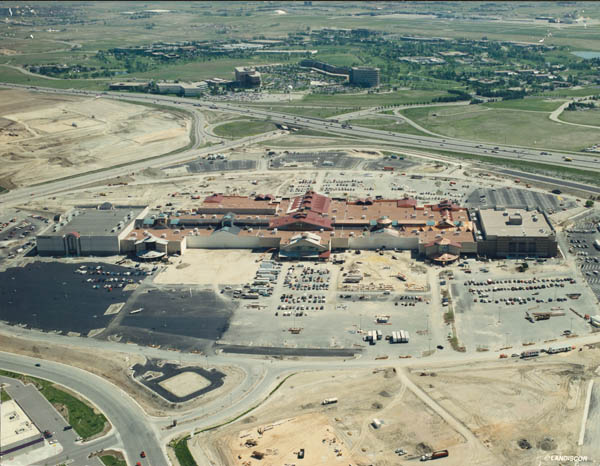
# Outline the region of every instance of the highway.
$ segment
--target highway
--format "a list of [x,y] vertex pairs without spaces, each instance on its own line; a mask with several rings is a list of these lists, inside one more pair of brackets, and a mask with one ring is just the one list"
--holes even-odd
[[[575,168],[590,171],[600,171],[600,159],[592,156],[529,148],[505,145],[493,145],[451,138],[442,139],[425,135],[421,136],[411,134],[395,133],[356,126],[349,126],[345,123],[336,123],[335,120],[303,117],[226,103],[157,95],[110,92],[101,93],[79,90],[61,90],[0,83],[2,87],[29,89],[37,92],[74,95],[95,96],[125,100],[141,103],[157,103],[185,109],[195,114],[194,110],[202,108],[245,115],[252,118],[269,119],[276,123],[297,127],[306,128],[359,139],[361,143],[365,140],[386,142],[404,147],[416,147],[426,150],[448,151],[475,155],[490,159],[499,158]],[[65,180],[58,180],[38,186],[18,189],[2,196],[2,201],[6,203],[29,197],[38,198],[63,190],[114,177],[151,167],[159,167],[181,162],[219,150],[230,149],[270,138],[278,134],[275,132],[264,135],[244,138],[199,150],[194,148],[173,155],[144,160],[122,167],[112,168],[95,173],[84,174]],[[196,116],[195,121],[197,145],[200,139],[200,124]]]
[[[268,360],[240,355],[212,354],[207,357],[183,353],[177,356],[185,363],[207,364],[211,367],[234,366],[242,369],[246,375],[244,379],[232,392],[201,407],[173,416],[158,418],[148,417],[130,397],[108,382],[94,375],[72,367],[43,360],[40,368],[33,366],[38,360],[22,356],[0,353],[0,368],[30,374],[60,383],[80,393],[99,407],[107,416],[116,430],[115,437],[99,440],[101,447],[107,448],[113,439],[126,450],[131,465],[140,460],[138,452],[145,450],[148,455],[146,465],[168,464],[162,449],[169,440],[190,431],[196,432],[226,422],[262,402],[268,395],[287,375],[307,371],[334,370],[372,368],[391,365],[390,361],[361,358],[344,360],[337,358],[272,359]],[[151,358],[172,359],[172,353],[165,350],[90,339],[80,339],[52,334],[45,334],[24,329],[11,328],[11,332],[27,338],[50,343],[68,343],[75,350],[78,346],[87,348],[96,347],[108,350],[124,351]],[[432,365],[497,360],[498,352],[464,353],[443,350],[425,359],[406,359],[396,361],[392,364],[396,367],[425,368]],[[569,339],[569,344],[580,345],[600,342],[600,334]],[[179,424],[173,429],[165,429],[176,418]],[[515,346],[510,351],[519,352],[528,348]],[[100,448],[94,444],[94,450]]]
[[[214,367],[234,365],[245,372],[245,378],[231,393],[204,406],[177,416],[158,419],[149,417],[131,397],[109,382],[88,372],[70,366],[43,360],[40,367],[35,367],[36,359],[0,352],[0,368],[44,378],[59,383],[77,392],[94,403],[108,417],[115,431],[94,443],[94,447],[121,446],[126,452],[128,464],[135,464],[138,460],[145,466],[169,465],[164,449],[166,440],[187,431],[203,429],[231,419],[261,402],[287,374],[304,371],[378,367],[391,363],[361,358],[344,361],[338,359],[262,360],[249,357],[220,354],[203,357],[192,354],[180,354],[183,361],[197,364],[202,362]],[[276,131],[257,136],[248,137],[202,149],[197,147],[201,136],[201,119],[195,111],[199,107],[244,115],[256,118],[269,118],[274,122],[290,126],[307,128],[355,138],[358,145],[368,141],[379,141],[402,146],[451,151],[478,155],[489,158],[503,158],[600,171],[600,163],[592,157],[550,151],[549,155],[540,155],[540,149],[506,146],[495,146],[449,138],[444,139],[383,131],[347,125],[330,120],[302,117],[226,103],[217,103],[162,96],[115,93],[102,93],[102,98],[111,98],[143,103],[159,103],[192,111],[197,142],[192,148],[181,152],[87,174],[12,191],[0,197],[0,203],[7,204],[38,198],[151,167],[160,167],[179,163],[217,151],[230,149],[280,136],[281,132]],[[154,349],[88,339],[76,339],[12,328],[8,332],[39,340],[66,343],[74,347],[98,347],[172,360],[173,353]],[[446,362],[468,362],[497,359],[497,353],[468,353],[444,352],[423,360],[400,360],[393,364],[399,367],[418,367]],[[99,93],[86,91],[70,91],[6,84],[2,87],[27,88],[39,92],[93,96]],[[89,451],[90,445],[63,452],[56,462],[67,461],[67,456],[81,458]],[[600,336],[592,336],[569,340],[573,344],[597,342]],[[178,420],[177,428],[168,430],[164,429],[174,419]],[[147,459],[138,458],[143,449],[147,454]],[[571,162],[564,161],[564,157],[572,158]]]

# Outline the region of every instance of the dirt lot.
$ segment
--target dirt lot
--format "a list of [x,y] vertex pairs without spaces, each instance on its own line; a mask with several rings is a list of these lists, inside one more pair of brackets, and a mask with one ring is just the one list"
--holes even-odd
[[[598,360],[598,349],[541,358],[537,361],[507,361],[456,366],[448,368],[426,370],[427,376],[420,376],[421,370],[412,371],[411,379],[423,388],[425,392],[473,432],[494,455],[499,464],[511,465],[522,464],[552,464],[543,460],[547,454],[576,455],[588,379],[593,376]],[[531,445],[531,449],[523,448],[518,443],[524,439]]]
[[177,265],[171,265],[154,279],[156,284],[185,284],[208,285],[216,286],[220,284],[241,284],[251,280],[258,268],[257,259],[261,256],[248,250],[218,250],[188,249]]
[[0,333],[0,345],[3,351],[64,363],[83,369],[105,378],[123,389],[138,402],[149,415],[156,416],[162,416],[193,408],[212,401],[226,393],[239,384],[243,375],[242,371],[233,367],[219,367],[218,370],[226,374],[223,386],[197,399],[178,405],[174,410],[171,404],[163,400],[136,382],[128,375],[130,367],[137,363],[145,364],[145,359],[141,356],[93,348],[88,349],[78,348],[74,350],[72,346],[29,341],[23,338],[10,336],[4,333]]
[[[348,461],[348,450],[336,435],[335,430],[329,423],[327,416],[309,414],[295,418],[282,420],[264,427],[270,429],[260,434],[254,429],[239,432],[239,442],[237,446],[232,445],[232,453],[234,457],[241,456],[244,460],[254,451],[260,451],[268,454],[260,464],[271,465],[277,465],[293,463],[297,458],[300,448],[306,444],[305,450],[310,451],[301,463],[328,465],[338,464],[343,465]],[[305,432],[306,434],[299,437],[297,432]],[[256,441],[256,447],[248,447]],[[255,458],[254,462],[259,463]]]
[[178,397],[182,398],[191,394],[211,384],[210,382],[199,374],[192,372],[184,372],[161,382],[160,383],[161,386]]
[[[420,454],[447,448],[451,455],[439,463],[446,465],[504,466],[537,464],[550,465],[549,455],[578,455],[577,444],[589,379],[596,376],[600,350],[586,348],[581,352],[541,357],[535,361],[503,360],[474,363],[434,364],[407,372],[401,369],[339,371],[297,374],[289,378],[265,404],[238,422],[219,431],[194,437],[189,446],[194,454],[210,459],[210,464],[267,465],[298,464],[294,454],[302,447],[307,455],[301,464],[387,465],[414,464]],[[323,406],[319,402],[328,397],[338,397],[339,403]],[[378,430],[370,425],[375,417],[383,422]],[[395,448],[403,448],[408,454],[398,457],[394,453]],[[255,450],[266,456],[260,461],[251,457]],[[245,445],[250,438],[257,444]]]
[[0,185],[9,188],[37,183],[47,180],[163,154],[186,145],[189,141],[190,121],[181,114],[168,112],[102,98],[43,95],[19,90],[0,90],[0,153],[4,162],[0,168]]
[[[340,273],[337,286],[340,290],[344,289],[353,290],[372,285],[377,289],[385,287],[391,290],[399,291],[412,290],[425,290],[427,286],[427,277],[425,268],[417,264],[412,260],[410,251],[395,252],[385,251],[383,255],[373,251],[363,251],[360,255],[346,254],[346,261],[344,271],[350,273],[355,271],[363,274],[363,279],[359,285],[342,283],[344,278]],[[406,277],[406,281],[399,280],[398,275]]]
[[[267,403],[236,424],[215,433],[195,436],[189,445],[193,453],[202,448],[213,464],[244,465],[269,465],[298,464],[294,453],[304,447],[306,456],[300,464],[311,465],[336,464],[367,465],[371,464],[384,465],[415,464],[410,459],[431,449],[448,448],[457,453],[466,452],[468,446],[464,439],[444,422],[440,416],[427,407],[402,383],[393,368],[382,370],[355,370],[351,372],[305,373],[290,377]],[[334,396],[339,398],[339,403],[321,406],[321,400]],[[374,418],[382,419],[383,425],[377,430],[370,425]],[[268,453],[263,460],[251,458],[253,451]],[[409,453],[401,458],[393,452],[397,448],[403,448]],[[251,438],[257,441],[257,446],[245,447],[245,441]],[[279,424],[260,435],[256,429]],[[446,465],[459,465],[464,463],[446,461]]]

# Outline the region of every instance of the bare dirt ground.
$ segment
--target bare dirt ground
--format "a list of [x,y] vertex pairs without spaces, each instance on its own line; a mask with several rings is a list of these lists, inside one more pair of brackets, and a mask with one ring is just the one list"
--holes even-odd
[[[155,278],[154,282],[158,284],[190,284],[201,285],[240,284],[252,279],[258,267],[258,256],[249,250],[228,249],[218,250],[188,249],[178,265],[168,267]],[[230,266],[235,263],[235,267]]]
[[101,98],[41,95],[19,90],[0,90],[0,155],[3,161],[0,171],[0,183],[7,188],[28,185],[126,162],[138,160],[166,153],[188,144],[191,122],[181,114]]
[[[410,377],[417,384],[432,398],[468,428],[491,451],[500,465],[551,464],[547,459],[546,455],[578,455],[577,446],[586,394],[587,381],[593,376],[600,358],[598,350],[586,349],[582,352],[575,352],[543,358],[537,361],[508,361],[464,365],[426,370],[427,376],[420,376],[421,370],[414,370]],[[524,440],[530,444],[530,449],[524,448]]]
[[[410,251],[394,252],[386,251],[382,256],[373,251],[364,251],[359,255],[346,255],[345,271],[362,273],[364,277],[359,286],[366,287],[372,285],[377,289],[388,286],[390,290],[400,291],[411,290],[424,290],[427,286],[427,279],[426,270],[411,260]],[[338,289],[356,289],[358,285],[342,283],[344,278],[340,273],[337,285]],[[398,278],[399,274],[406,277],[406,282]],[[397,259],[392,259],[393,255]]]
[[[456,454],[466,453],[468,445],[463,438],[445,423],[441,417],[426,406],[405,387],[393,368],[382,370],[360,370],[297,374],[288,379],[263,406],[233,425],[213,433],[195,436],[189,444],[192,453],[202,458],[199,448],[216,465],[266,465],[301,464],[309,465],[338,464],[359,466],[372,464],[383,465],[413,464],[415,456],[434,449],[449,448]],[[322,406],[321,400],[338,396],[339,403]],[[305,459],[298,462],[293,454],[301,448],[305,448]],[[262,461],[250,457],[255,450],[266,454]],[[400,458],[393,452],[397,448],[404,448],[409,454]],[[375,417],[384,422],[378,430],[370,425]],[[255,446],[245,447],[245,442],[250,438],[258,442]],[[455,460],[443,464],[461,465],[465,463]],[[278,424],[260,435],[258,429],[265,429],[274,424]]]
[[[595,377],[600,357],[600,350],[584,347],[583,351],[542,357],[534,361],[506,360],[472,363],[430,365],[407,373],[400,369],[339,371],[297,374],[289,378],[267,402],[238,422],[218,431],[196,436],[189,444],[193,455],[210,459],[210,464],[241,465],[245,466],[295,464],[391,465],[414,464],[420,455],[434,450],[449,449],[450,455],[439,464],[450,465],[508,466],[519,465],[551,465],[551,455],[578,455],[577,444],[589,380]],[[337,396],[339,403],[322,406],[320,401]],[[305,458],[300,464],[295,455],[301,447],[305,449]],[[266,454],[261,461],[252,457],[254,450]],[[403,448],[408,454],[400,457],[394,454],[395,448]],[[370,423],[376,417],[383,425],[375,430]]]
[[233,367],[219,367],[218,370],[226,374],[223,386],[191,401],[174,406],[153,393],[129,377],[129,367],[138,363],[145,364],[145,359],[141,356],[133,355],[96,348],[84,349],[79,347],[75,350],[72,346],[30,341],[23,338],[11,336],[5,333],[0,333],[0,345],[3,351],[64,363],[91,372],[104,378],[121,388],[136,400],[149,415],[156,416],[162,416],[187,410],[202,405],[222,396],[239,384],[243,376],[243,371]]
[[[302,463],[326,465],[332,465],[336,464],[345,465],[348,460],[348,448],[342,444],[334,429],[329,423],[327,416],[318,414],[308,414],[294,418],[282,420],[264,427],[270,429],[260,434],[254,429],[239,432],[239,444],[235,447],[232,443],[232,453],[234,457],[245,459],[254,451],[266,452],[267,456],[261,464],[277,465],[294,463],[300,449],[306,442],[309,452]],[[297,432],[307,433],[298,438]],[[255,447],[249,447],[254,441],[258,442]]]
[[210,385],[210,382],[199,374],[192,372],[184,372],[165,380],[158,384],[176,396],[181,398],[189,395]]

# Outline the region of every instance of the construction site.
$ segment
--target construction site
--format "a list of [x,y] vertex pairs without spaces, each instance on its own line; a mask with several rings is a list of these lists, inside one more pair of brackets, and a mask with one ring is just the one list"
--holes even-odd
[[[0,149],[3,154],[3,163],[0,172],[0,185],[6,189],[27,186],[92,170],[106,168],[118,163],[126,163],[166,153],[186,146],[190,141],[191,120],[183,113],[167,111],[105,99],[100,95],[89,97],[39,94],[29,91],[0,90]],[[112,147],[106,152],[105,147]]]
[[[408,371],[400,366],[371,370],[313,372],[289,377],[275,394],[259,408],[236,423],[213,433],[197,434],[188,444],[198,463],[249,465],[305,464],[384,465],[410,464],[444,450],[450,453],[440,464],[454,465],[475,464],[479,465],[550,464],[549,453],[557,451],[566,456],[577,454],[582,426],[588,381],[594,378],[598,349],[584,346],[583,351],[557,357],[553,356],[532,363],[524,360],[416,365]],[[591,452],[593,441],[587,434],[583,450]]]
[[0,184],[12,190],[55,179],[165,154],[162,164],[141,164],[109,179],[97,179],[43,196],[36,193],[0,209],[0,338],[4,349],[42,360],[68,363],[108,379],[138,402],[176,465],[177,448],[183,441],[197,465],[395,465],[434,460],[441,465],[552,465],[551,455],[598,457],[597,350],[594,344],[598,332],[597,255],[598,222],[581,192],[533,181],[526,183],[480,165],[359,139],[342,140],[280,127],[237,146],[212,130],[232,120],[231,114],[195,107],[188,113],[91,96],[57,96],[19,90],[2,101],[1,143],[11,153]]

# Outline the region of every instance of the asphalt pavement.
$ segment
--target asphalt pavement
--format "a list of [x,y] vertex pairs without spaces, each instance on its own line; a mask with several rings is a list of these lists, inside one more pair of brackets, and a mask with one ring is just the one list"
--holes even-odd
[[[125,99],[136,102],[169,104],[194,111],[196,106],[259,118],[269,118],[273,122],[349,136],[359,137],[426,149],[433,149],[474,154],[489,158],[503,158],[527,161],[558,166],[572,167],[594,171],[600,171],[600,160],[595,157],[554,151],[542,155],[540,149],[504,145],[496,146],[451,138],[442,139],[433,137],[391,132],[347,125],[330,120],[297,116],[224,103],[154,95],[147,95],[113,92],[104,92],[99,95],[105,98]],[[195,149],[149,160],[144,160],[123,167],[104,170],[97,173],[90,173],[64,180],[59,180],[34,187],[18,189],[2,196],[2,203],[22,200],[28,196],[34,198],[43,197],[60,190],[71,188],[150,167],[166,166],[181,162],[218,150],[224,150],[267,139],[279,133],[273,132],[258,136],[243,138],[201,150]],[[96,96],[97,92],[78,90],[64,90],[9,84],[2,84],[3,88],[25,88],[38,92],[62,94]]]
[[[93,451],[121,444],[125,452],[128,464],[133,464],[137,461],[141,461],[143,466],[150,465],[155,466],[168,465],[168,461],[155,432],[151,424],[147,422],[146,415],[138,404],[121,390],[102,378],[77,368],[66,365],[48,361],[42,361],[32,358],[5,353],[0,353],[0,367],[7,370],[26,374],[49,380],[63,385],[87,398],[103,412],[112,424],[113,430],[109,440],[93,442]],[[69,450],[70,454],[65,452],[56,458],[58,464],[75,454],[81,455],[90,451],[87,445],[81,448],[74,447]],[[145,460],[138,460],[141,451],[145,451],[148,456]],[[36,367],[35,363],[40,363],[40,367]],[[43,422],[52,422],[50,418]]]

